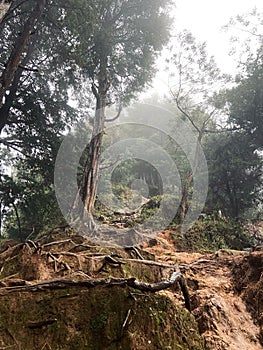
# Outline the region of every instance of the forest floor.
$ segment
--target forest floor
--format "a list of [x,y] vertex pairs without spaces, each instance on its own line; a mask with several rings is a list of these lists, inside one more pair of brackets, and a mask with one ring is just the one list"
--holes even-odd
[[[0,295],[14,290],[18,291],[33,290],[47,288],[40,283],[56,281],[91,281],[110,277],[119,278],[127,278],[134,277],[139,280],[149,283],[154,283],[169,277],[171,271],[176,269],[181,271],[188,286],[191,304],[191,312],[194,316],[205,343],[206,349],[233,350],[253,350],[262,349],[263,305],[263,251],[247,252],[222,249],[214,253],[206,254],[191,252],[179,252],[171,239],[172,231],[166,231],[160,232],[152,244],[142,244],[134,250],[127,249],[93,245],[84,238],[64,229],[57,229],[42,238],[36,243],[31,241],[17,245],[10,243],[3,246],[0,255]],[[184,307],[184,299],[179,287],[165,290],[157,293],[167,296],[178,306]],[[153,349],[143,346],[139,349]],[[149,267],[151,260],[155,265]]]

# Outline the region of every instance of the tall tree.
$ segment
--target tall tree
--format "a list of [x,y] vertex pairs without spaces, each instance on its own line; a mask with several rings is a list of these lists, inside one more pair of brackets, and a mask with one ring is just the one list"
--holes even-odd
[[[13,47],[10,53],[8,58],[5,63],[5,66],[1,74],[0,79],[0,109],[2,106],[4,97],[7,97],[6,93],[10,87],[14,79],[15,74],[18,69],[24,54],[29,44],[30,37],[34,30],[36,25],[42,14],[44,10],[46,4],[46,0],[37,0],[31,12],[28,17],[25,21],[21,32],[17,33],[17,36],[14,42]],[[7,121],[7,115],[2,115],[0,121],[0,134]],[[12,7],[10,6],[9,10],[12,10]]]
[[239,35],[232,37],[233,47],[232,51],[237,57],[239,72],[231,88],[221,90],[215,97],[214,102],[217,108],[221,109],[228,126],[233,132],[227,135],[218,135],[210,140],[205,147],[210,170],[210,187],[207,205],[211,208],[218,208],[227,215],[234,217],[242,216],[248,209],[256,207],[262,199],[262,158],[260,150],[262,149],[263,117],[263,57],[262,53],[263,43],[263,16],[256,9],[249,13],[232,19],[226,27],[233,34],[236,30]]
[[[34,26],[23,52],[12,81],[4,96],[0,110],[0,117],[3,129],[0,140],[1,163],[5,164],[1,169],[3,192],[1,186],[1,201],[3,212],[9,206],[8,201],[4,199],[7,187],[12,191],[12,184],[16,183],[26,194],[13,197],[18,210],[22,228],[29,222],[28,205],[32,209],[30,223],[25,232],[31,229],[29,225],[40,228],[42,224],[36,226],[36,222],[43,223],[47,218],[48,208],[47,201],[43,201],[46,193],[46,199],[51,198],[51,207],[57,209],[53,203],[55,198],[53,186],[53,169],[57,151],[59,147],[63,133],[78,116],[76,110],[68,105],[69,95],[69,90],[77,86],[78,67],[71,57],[75,39],[65,27],[64,16],[64,5],[69,9],[67,1],[49,1],[43,12],[42,16]],[[0,53],[0,69],[3,75],[11,53],[19,36],[22,32],[26,22],[36,5],[36,1],[27,0],[13,1],[10,10],[6,14],[0,33],[1,45],[3,49]],[[7,180],[4,175],[10,166],[21,169],[21,163],[28,171],[19,172],[19,177]],[[35,203],[38,194],[41,199],[38,205],[33,205],[31,189],[34,189]],[[9,150],[13,150],[8,160],[3,156]],[[8,218],[5,214],[5,224]]]
[[237,85],[224,93],[223,103],[225,111],[227,112],[229,120],[235,127],[243,129],[250,137],[251,143],[256,144],[259,149],[263,149],[263,137],[262,139],[263,131],[263,55],[260,50],[257,58],[246,66],[246,70],[243,74],[238,76],[236,80]]
[[187,172],[184,176],[182,187],[182,197],[179,212],[179,220],[181,224],[183,223],[189,206],[189,202],[191,195],[191,188],[194,177],[196,174],[200,158],[200,146],[205,135],[210,132],[215,132],[217,126],[216,121],[219,110],[212,105],[213,97],[215,93],[226,80],[227,76],[223,75],[218,68],[213,57],[209,57],[206,47],[206,42],[199,43],[190,32],[185,30],[177,35],[176,45],[171,48],[171,57],[168,61],[169,65],[168,67],[170,75],[170,91],[171,99],[178,109],[182,118],[188,120],[197,136],[196,145],[192,145],[195,149],[194,166],[191,168],[187,167]]
[[[77,86],[78,67],[72,57],[75,39],[66,28],[63,14],[64,6],[68,6],[67,1],[58,1],[49,1],[49,6],[45,7],[41,21],[34,27],[34,31],[30,36],[30,40],[26,46],[10,87],[5,94],[0,112],[0,119],[3,123],[3,132],[0,139],[0,145],[11,148],[24,156],[32,158],[32,162],[40,163],[43,159],[49,164],[54,161],[62,133],[77,117],[76,109],[68,106],[69,92]],[[19,1],[22,5],[14,9],[15,15],[5,22],[4,30],[0,36],[3,49],[0,53],[0,62],[7,62],[20,30],[22,32],[24,20],[35,1]],[[3,64],[3,75],[5,68]]]
[[[84,210],[81,214],[91,231],[95,228],[92,214],[96,194],[99,171],[99,159],[102,142],[104,126],[107,121],[105,114],[106,106],[115,102],[119,103],[125,103],[134,96],[137,92],[142,90],[147,82],[153,77],[155,58],[167,41],[169,32],[169,25],[168,6],[171,0],[124,0],[120,1],[114,0],[106,0],[102,1],[89,3],[94,17],[91,35],[87,36],[87,32],[85,28],[85,12],[78,19],[76,34],[80,44],[78,48],[82,53],[82,72],[89,78],[96,104],[92,137],[89,146],[89,151],[84,171],[83,179],[79,198],[84,202]],[[82,0],[83,6],[87,5],[87,0]],[[78,31],[81,22],[82,30]]]

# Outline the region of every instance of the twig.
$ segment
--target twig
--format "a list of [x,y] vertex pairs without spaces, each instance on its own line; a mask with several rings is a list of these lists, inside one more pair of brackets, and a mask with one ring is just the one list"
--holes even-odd
[[116,267],[116,266],[120,267],[122,265],[126,264],[126,263],[112,258],[111,256],[105,256],[103,263],[103,264],[97,272],[98,273],[102,272],[100,271],[105,271],[104,268],[109,264],[111,266]]
[[82,255],[78,255],[74,253],[70,252],[61,252],[57,253],[53,252],[52,255],[54,256],[58,255],[59,257],[63,255],[67,256],[71,256],[76,258],[78,262],[79,268],[80,270],[82,267],[82,263],[81,265],[80,256]]
[[122,110],[122,106],[120,104],[119,107],[117,115],[115,117],[108,119],[106,117],[105,122],[112,122],[118,119],[120,116]]
[[129,246],[124,248],[126,249],[124,250],[129,251],[134,251],[135,253],[139,258],[139,259],[144,260],[143,256],[142,256],[136,247],[133,246],[129,247]]
[[2,347],[0,347],[0,350],[4,350],[12,348],[17,345],[15,344],[11,345]]
[[131,311],[131,309],[128,310],[128,311],[125,319],[122,326],[122,329],[124,329],[128,321]]
[[20,350],[20,345],[17,341],[15,337],[13,335],[9,330],[10,329],[6,329],[7,333],[8,333],[15,343],[15,344],[18,348]]
[[25,243],[30,249],[30,245],[32,245],[35,249],[36,251],[38,248],[36,244],[34,244],[36,243],[31,240],[28,240],[28,238],[25,242]]

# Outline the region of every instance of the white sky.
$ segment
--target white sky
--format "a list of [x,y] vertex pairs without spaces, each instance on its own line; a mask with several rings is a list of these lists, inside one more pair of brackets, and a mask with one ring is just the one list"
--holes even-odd
[[[177,32],[187,29],[191,31],[198,41],[207,41],[209,55],[214,55],[218,65],[224,73],[234,74],[236,65],[233,57],[228,55],[231,47],[229,41],[230,35],[223,31],[221,27],[228,23],[229,18],[249,12],[256,7],[259,11],[263,12],[263,0],[175,0],[176,6],[173,14],[175,18],[175,22],[174,25]],[[164,61],[161,57],[158,62],[158,67],[159,71],[153,84],[154,89],[161,93],[167,89],[168,82],[167,77],[162,71],[164,66]]]

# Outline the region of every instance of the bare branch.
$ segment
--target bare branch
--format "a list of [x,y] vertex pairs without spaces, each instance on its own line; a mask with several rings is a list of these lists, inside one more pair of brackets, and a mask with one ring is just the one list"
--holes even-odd
[[120,116],[122,110],[122,106],[120,104],[119,107],[118,112],[116,116],[110,119],[105,119],[105,122],[112,122],[118,119]]

